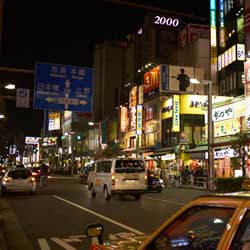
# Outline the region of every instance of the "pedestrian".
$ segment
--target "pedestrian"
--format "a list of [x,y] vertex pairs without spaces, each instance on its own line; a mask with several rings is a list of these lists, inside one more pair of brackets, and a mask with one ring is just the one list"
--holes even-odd
[[40,181],[40,187],[41,191],[43,191],[47,190],[47,181],[49,173],[49,168],[47,164],[43,163],[40,168],[41,172]]

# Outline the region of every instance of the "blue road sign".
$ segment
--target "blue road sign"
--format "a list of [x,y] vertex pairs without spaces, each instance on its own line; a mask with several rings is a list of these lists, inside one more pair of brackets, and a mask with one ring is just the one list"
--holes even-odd
[[76,111],[81,112],[92,113],[92,99],[93,73],[93,69],[74,66],[61,65],[55,64],[42,63],[38,62],[40,63],[36,63],[35,76],[34,97],[33,108],[36,109],[64,110]]

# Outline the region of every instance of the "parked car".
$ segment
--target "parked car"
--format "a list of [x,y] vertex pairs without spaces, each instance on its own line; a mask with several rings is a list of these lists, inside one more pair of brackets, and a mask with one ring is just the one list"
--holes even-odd
[[[157,250],[185,250],[189,249],[201,250],[205,249],[214,250],[250,250],[250,196],[249,192],[237,192],[239,193],[216,194],[199,197],[191,201],[179,210],[168,219],[157,229],[150,235],[129,237],[126,239],[114,241],[106,241],[103,243],[97,244],[93,242],[91,249],[102,250],[120,249]],[[103,224],[89,224],[86,228],[86,234],[93,239],[98,240],[102,243],[101,235],[103,231]]]
[[2,180],[1,185],[1,191],[2,195],[4,195],[10,192],[29,192],[33,194],[35,193],[36,189],[36,183],[35,179],[32,175],[32,173],[29,169],[25,168],[13,168],[15,169],[8,170],[5,174]]

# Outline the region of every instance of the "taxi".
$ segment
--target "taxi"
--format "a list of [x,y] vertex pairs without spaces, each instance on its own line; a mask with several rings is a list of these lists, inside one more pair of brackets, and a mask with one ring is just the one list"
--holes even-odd
[[90,249],[95,250],[127,249],[150,250],[179,250],[190,249],[201,250],[205,249],[214,250],[250,250],[250,192],[243,191],[234,193],[215,194],[198,197],[194,199],[175,213],[160,226],[156,231],[149,235],[130,237],[126,239],[114,241],[103,241],[101,237],[104,229],[102,224],[90,224],[86,226],[86,232],[87,236],[92,238],[92,244]]

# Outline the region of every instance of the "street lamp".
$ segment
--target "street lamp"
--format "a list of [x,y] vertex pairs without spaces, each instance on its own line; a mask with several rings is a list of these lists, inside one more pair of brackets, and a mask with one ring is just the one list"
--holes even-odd
[[197,84],[204,84],[208,86],[208,95],[207,93],[208,99],[208,108],[207,112],[208,118],[208,181],[207,183],[210,190],[214,189],[214,185],[213,180],[215,176],[214,165],[214,159],[213,140],[213,130],[212,111],[212,81],[210,80],[204,80],[200,81],[196,79],[190,79],[190,83]]
[[16,89],[15,88],[15,84],[8,83],[8,84],[3,87],[10,90]]
[[101,127],[100,122],[95,123],[95,122],[90,121],[89,123],[88,121],[88,125],[93,127],[97,126],[98,130],[97,148],[97,151],[96,148],[96,144],[95,131],[95,127],[94,130],[94,149],[96,150],[97,154],[97,156],[100,156],[101,154]]

